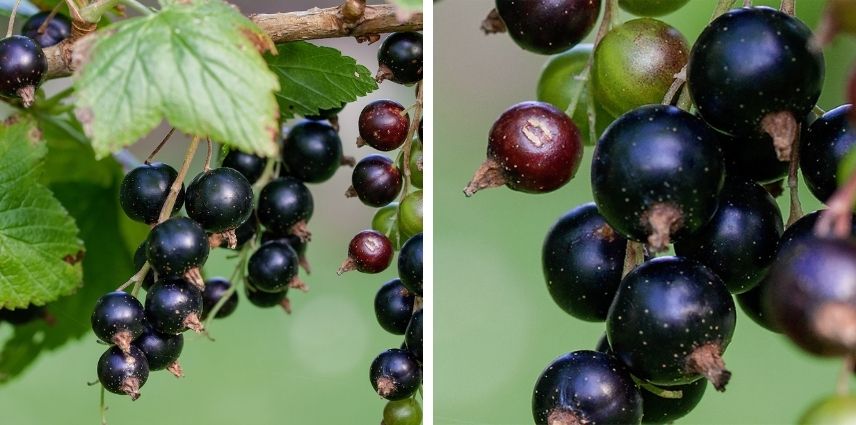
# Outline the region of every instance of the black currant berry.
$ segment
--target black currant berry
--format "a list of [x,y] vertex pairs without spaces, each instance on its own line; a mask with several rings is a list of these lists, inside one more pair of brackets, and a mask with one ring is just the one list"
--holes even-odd
[[788,162],[779,160],[771,137],[765,133],[755,136],[733,137],[719,133],[720,145],[726,165],[727,175],[744,177],[760,184],[771,183],[786,177],[788,169]]
[[181,369],[177,362],[184,345],[184,338],[182,334],[175,335],[167,334],[163,334],[155,330],[150,328],[133,342],[133,346],[141,350],[144,354],[147,360],[150,371],[168,369],[177,376],[182,376]]
[[643,413],[642,424],[670,424],[690,413],[698,404],[701,400],[705,392],[707,385],[707,380],[700,379],[688,384],[666,387],[662,388],[669,391],[680,392],[681,396],[677,398],[671,398],[663,397],[654,393],[643,387],[639,388],[643,401]]
[[582,350],[565,354],[552,361],[543,371],[536,382],[532,398],[532,410],[535,423],[540,425],[571,424],[639,424],[643,415],[643,402],[640,393],[626,368],[611,355],[587,350]]
[[[215,277],[205,280],[205,288],[202,294],[203,299],[202,320],[206,319],[208,314],[225,295],[231,289],[232,285],[226,278]],[[230,316],[236,310],[239,300],[237,293],[233,292],[216,313],[215,318],[224,318]]]
[[146,317],[155,330],[165,334],[176,335],[181,333],[191,328],[196,332],[202,332],[203,328],[200,319],[203,307],[202,295],[199,289],[181,277],[172,277],[159,280],[147,293],[145,304]]
[[116,291],[105,294],[97,300],[91,318],[91,325],[94,332],[99,339],[104,342],[117,345],[123,352],[128,352],[131,342],[146,330],[146,316],[142,304],[131,294],[121,291]]
[[375,296],[374,305],[376,318],[383,329],[391,333],[397,335],[404,335],[413,313],[415,299],[415,295],[412,293],[401,283],[400,279],[393,279],[381,286]]
[[765,275],[775,259],[779,240],[783,232],[783,222],[781,213],[774,199],[764,188],[753,182],[737,177],[729,177],[726,181],[720,196],[719,206],[711,221],[699,231],[675,243],[675,251],[677,255],[686,257],[704,264],[720,277],[732,294],[743,293],[755,286]]
[[804,238],[783,248],[770,272],[769,283],[764,294],[764,307],[771,319],[790,339],[807,352],[821,356],[837,356],[851,354],[856,347],[856,334],[852,331],[856,325],[856,243],[850,240],[838,239]]
[[571,210],[560,218],[548,232],[542,248],[542,266],[549,292],[555,302],[567,313],[582,320],[593,321],[605,321],[608,311],[622,278],[627,240],[616,233],[598,212],[594,203],[588,203]]
[[405,344],[408,350],[415,355],[418,361],[422,364],[423,356],[423,310],[419,308],[412,316],[406,330],[405,337]]
[[401,248],[398,259],[398,272],[401,280],[406,288],[417,295],[422,297],[423,289],[423,237],[421,232],[407,240]]
[[[156,223],[172,185],[177,177],[177,171],[167,164],[159,163],[142,165],[130,171],[124,178],[121,184],[119,197],[120,203],[126,215],[133,220],[151,224]],[[173,214],[180,210],[184,202],[185,190],[183,185],[177,196],[172,210]]]
[[546,54],[554,54],[562,52],[573,47],[588,35],[597,20],[600,9],[601,0],[555,0],[551,1],[531,0],[496,0],[496,10],[504,23],[510,36],[521,48],[535,53]]
[[343,158],[342,142],[337,132],[331,125],[317,121],[304,121],[294,126],[290,131],[284,141],[282,156],[284,166],[288,171],[289,175],[307,183],[319,183],[329,180],[342,164]]
[[188,216],[200,224],[208,232],[219,233],[235,229],[248,219],[253,210],[253,192],[249,181],[239,172],[231,168],[223,167],[199,173],[187,187],[185,207]]
[[765,276],[756,286],[745,292],[736,295],[736,300],[745,314],[756,323],[766,329],[772,332],[779,333],[783,332],[777,324],[773,323],[769,315],[764,311],[763,300],[763,296],[769,283],[769,276]]
[[270,230],[277,234],[295,234],[307,241],[311,235],[306,226],[314,211],[314,204],[312,195],[308,188],[300,181],[291,177],[284,177],[269,182],[262,190],[259,196],[257,215],[260,223]]
[[6,96],[21,98],[25,107],[29,107],[35,101],[35,89],[40,85],[48,67],[46,56],[37,42],[25,36],[15,35],[0,40],[0,80],[0,93]]
[[800,168],[803,173],[806,184],[816,198],[822,202],[826,202],[832,195],[838,187],[838,175],[839,165],[845,156],[856,147],[856,129],[849,120],[852,109],[852,105],[843,105],[827,112],[813,122],[804,134],[800,144]]
[[222,162],[222,167],[227,167],[236,170],[245,177],[250,184],[254,184],[262,175],[267,164],[267,159],[250,153],[246,153],[236,150],[231,150],[224,158]]
[[689,91],[701,117],[714,128],[732,135],[756,135],[766,127],[777,126],[774,117],[776,113],[787,113],[798,119],[807,115],[818,99],[823,84],[824,66],[822,51],[810,47],[811,31],[803,22],[780,11],[766,7],[733,9],[721,15],[709,24],[697,39],[691,52],[687,70]]
[[360,160],[356,165],[352,175],[352,185],[346,193],[348,197],[357,196],[365,205],[376,208],[382,207],[394,201],[401,191],[403,183],[402,172],[391,159],[381,155],[369,155]]
[[495,122],[490,130],[486,160],[476,172],[473,178],[464,190],[465,196],[471,196],[478,190],[506,185],[513,190],[529,193],[546,193],[560,188],[573,178],[581,162],[583,150],[579,130],[566,114],[550,104],[542,102],[521,102],[507,109]]
[[673,385],[690,383],[703,376],[712,382],[718,390],[723,391],[730,377],[721,356],[730,342],[735,327],[736,315],[733,299],[720,279],[706,267],[691,260],[680,257],[660,257],[642,264],[627,275],[620,286],[607,318],[607,332],[611,348],[617,357],[638,377],[657,385]]
[[298,269],[298,255],[290,245],[281,241],[272,241],[263,244],[250,257],[247,268],[248,277],[256,289],[267,292],[281,292],[290,287],[303,287],[302,283],[297,279]]
[[411,84],[422,80],[423,56],[422,34],[414,32],[401,32],[392,34],[384,40],[378,51],[378,57],[379,69],[377,77],[378,81],[387,79],[400,84]]
[[[51,16],[51,12],[40,12],[29,17],[22,27],[21,31],[23,35],[34,40],[40,47],[45,48],[55,45],[66,39],[70,35],[71,29],[71,22],[67,16],[58,13]],[[44,24],[44,30],[41,29]],[[48,21],[46,25],[44,21]]]
[[397,102],[389,100],[377,100],[365,106],[358,119],[358,126],[360,137],[357,142],[358,147],[366,144],[380,151],[391,151],[397,149],[403,145],[407,138],[409,126],[409,116],[402,105]]
[[260,224],[255,211],[253,211],[248,219],[235,229],[236,244],[235,249],[240,249],[247,242],[253,239],[256,235],[258,233]]
[[371,230],[364,230],[354,236],[349,244],[348,253],[348,257],[340,267],[337,273],[340,275],[345,272],[356,270],[363,273],[375,274],[383,271],[388,267],[392,260],[394,254],[394,250],[391,243],[387,237],[377,231]]
[[49,324],[52,320],[44,306],[37,306],[31,305],[25,308],[10,310],[4,309],[0,309],[0,322],[7,322],[15,326],[25,325],[39,319],[45,319]]
[[149,366],[144,353],[136,347],[131,346],[126,355],[119,347],[114,346],[105,351],[98,361],[97,370],[98,379],[107,391],[117,394],[130,396],[133,401],[140,397],[140,388],[146,383],[149,373]]
[[380,396],[388,400],[401,400],[412,396],[418,389],[422,382],[421,368],[415,356],[408,351],[399,349],[389,349],[378,355],[372,363],[370,369],[370,380],[373,387]]
[[260,291],[252,287],[252,281],[250,284],[245,286],[245,294],[249,302],[257,307],[264,308],[270,308],[276,306],[281,306],[287,313],[291,313],[290,303],[287,297],[288,288],[281,292],[276,293]]
[[289,245],[294,249],[298,256],[300,266],[309,274],[311,273],[311,267],[306,256],[307,246],[308,248],[308,242],[304,241],[298,236],[291,234],[283,236],[278,235],[269,231],[262,233],[261,242],[263,244],[267,242],[276,240],[287,243]]
[[[815,238],[814,229],[817,221],[820,215],[824,210],[820,210],[805,215],[787,228],[781,238],[778,251],[781,253],[787,250],[792,246]],[[851,222],[851,226],[850,237],[856,239],[856,214],[853,214]]]
[[196,269],[205,263],[209,253],[209,243],[206,233],[198,223],[186,217],[173,217],[159,224],[152,229],[146,241],[147,246],[146,251],[148,261],[154,270],[161,276],[181,276],[192,269]]
[[[145,240],[138,246],[135,252],[134,257],[134,270],[140,270],[147,261],[146,252],[147,248],[147,244]],[[144,279],[142,283],[142,286],[144,290],[148,291],[150,287],[154,284],[155,279],[154,278],[155,273],[153,270],[149,270]]]
[[724,165],[716,134],[701,120],[675,106],[647,105],[624,114],[609,126],[597,144],[592,164],[591,176],[593,195],[599,211],[610,225],[620,234],[630,239],[644,241],[655,251],[663,251],[673,238],[679,238],[700,230],[716,212],[718,197],[724,178]]

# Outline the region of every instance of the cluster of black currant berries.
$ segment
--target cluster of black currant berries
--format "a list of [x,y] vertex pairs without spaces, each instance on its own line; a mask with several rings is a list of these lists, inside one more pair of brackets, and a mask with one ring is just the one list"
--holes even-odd
[[[607,32],[593,51],[592,100],[616,117],[597,139],[590,171],[594,202],[573,208],[551,227],[543,244],[542,264],[550,295],[563,310],[578,319],[606,323],[606,333],[595,349],[567,353],[550,362],[536,382],[532,402],[533,418],[537,424],[669,423],[689,413],[702,398],[708,380],[722,392],[731,377],[722,357],[736,329],[736,301],[753,320],[771,331],[784,333],[803,350],[819,356],[853,357],[856,352],[856,234],[852,210],[856,196],[856,175],[838,175],[843,158],[856,147],[853,106],[846,105],[815,115],[824,76],[824,60],[810,29],[792,15],[766,7],[745,7],[724,12],[706,27],[679,68],[686,64],[686,85],[695,113],[673,106],[673,98],[663,100],[672,78],[642,105],[630,95],[599,90],[598,79],[634,81],[635,70],[615,64],[621,54],[633,63],[656,63],[669,68],[672,62],[637,57],[652,54],[640,46],[651,35],[636,21],[660,22],[649,18],[627,22]],[[564,186],[574,175],[583,155],[579,128],[565,112],[546,102],[523,102],[505,111],[490,129],[487,157],[464,193],[501,185],[526,193],[545,193]],[[593,27],[601,3],[595,0],[526,1],[497,0],[497,8],[486,23],[504,27],[521,47],[541,53],[553,53],[574,47]],[[802,216],[794,183],[800,170],[810,190],[828,209]],[[631,13],[654,15],[667,13],[687,2],[671,2],[671,10],[662,10],[664,2],[622,0],[618,3]],[[787,228],[772,194],[786,177],[791,188],[791,220]],[[632,40],[636,48],[609,52],[624,39]],[[651,84],[638,87],[644,99]],[[675,255],[658,256],[671,246]],[[659,37],[676,37],[665,30]]]

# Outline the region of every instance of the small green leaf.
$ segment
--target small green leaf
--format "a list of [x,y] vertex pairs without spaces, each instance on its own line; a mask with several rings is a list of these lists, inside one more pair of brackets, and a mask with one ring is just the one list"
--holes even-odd
[[422,9],[422,0],[387,0],[387,2],[397,6],[402,9],[409,11],[417,11]]
[[81,270],[80,259],[83,254],[83,243],[77,238],[78,230],[74,220],[46,187],[40,183],[44,160],[47,149],[32,121],[28,119],[19,119],[17,123],[0,128],[0,211],[0,308],[24,308],[31,304],[42,305],[75,291],[81,283]]
[[124,20],[105,29],[108,34],[97,37],[91,46],[88,61],[78,73],[75,85],[77,98],[75,111],[99,158],[130,144],[149,132],[165,118],[180,131],[203,137],[207,136],[241,150],[267,156],[275,154],[277,147],[276,139],[279,133],[277,104],[273,93],[279,89],[277,78],[268,68],[259,50],[272,49],[273,44],[267,35],[230,5],[220,0],[188,0],[168,3],[157,14]]
[[309,115],[316,114],[322,109],[331,109],[352,101],[373,91],[378,87],[369,70],[350,57],[342,55],[338,50],[328,47],[317,46],[306,42],[300,41],[277,45],[278,56],[266,55],[269,66],[279,78],[281,90],[276,95],[283,118],[289,118],[295,115]]

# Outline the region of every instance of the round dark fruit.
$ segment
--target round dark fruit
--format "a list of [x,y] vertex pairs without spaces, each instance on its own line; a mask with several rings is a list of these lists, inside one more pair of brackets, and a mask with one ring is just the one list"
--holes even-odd
[[[392,260],[394,253],[391,243],[387,237],[380,233],[373,230],[364,230],[354,236],[349,244],[348,253],[348,257],[339,269],[338,274],[340,275],[345,272],[355,270],[364,273],[374,274],[382,272],[388,267]],[[417,294],[421,294],[420,290]]]
[[209,243],[206,233],[198,223],[186,217],[173,217],[155,226],[151,231],[146,242],[147,260],[155,271],[161,276],[179,276],[192,269],[197,268],[204,264],[209,254]]
[[[202,320],[206,319],[209,313],[228,292],[233,286],[226,278],[215,277],[205,280],[205,288],[202,294],[203,299]],[[216,313],[215,318],[224,318],[230,316],[236,309],[238,305],[239,299],[236,292],[232,292],[228,299],[224,302]]]
[[288,170],[289,175],[306,183],[319,183],[329,180],[342,164],[343,154],[342,142],[336,130],[329,124],[317,121],[303,121],[292,128],[285,139],[282,152],[283,164]]
[[291,177],[283,177],[269,182],[262,190],[259,196],[257,215],[260,223],[270,230],[278,234],[289,234],[294,233],[306,239],[309,235],[306,225],[312,216],[314,209],[314,203],[312,195],[308,188],[300,181]]
[[496,0],[496,10],[504,23],[511,38],[523,49],[540,54],[555,54],[572,48],[589,34],[598,18],[601,0],[555,0],[551,1],[531,0]]
[[200,224],[206,231],[217,233],[233,230],[246,221],[250,216],[253,210],[253,192],[249,181],[239,172],[231,168],[223,167],[203,172],[196,176],[187,188],[185,206],[188,216]]
[[719,133],[720,145],[726,165],[727,175],[744,177],[760,184],[772,183],[786,177],[788,170],[788,162],[779,160],[772,138],[767,134],[761,134],[750,136],[734,137]]
[[776,324],[772,322],[769,315],[764,311],[763,302],[763,295],[769,283],[768,282],[769,277],[765,276],[756,286],[745,292],[736,295],[736,300],[745,314],[757,324],[772,332],[778,333],[782,332],[781,328]]
[[419,308],[412,316],[406,330],[405,337],[405,344],[408,350],[415,355],[418,361],[422,364],[423,358],[423,310]]
[[422,297],[423,289],[423,235],[420,233],[407,240],[401,248],[398,259],[398,273],[401,280],[406,288],[417,295]]
[[705,392],[707,385],[707,381],[702,378],[691,383],[662,388],[669,391],[680,391],[681,396],[677,398],[671,398],[663,397],[654,393],[643,387],[639,388],[643,401],[643,413],[642,424],[670,424],[690,413],[698,404],[701,400]]
[[132,341],[143,333],[146,329],[146,317],[142,304],[131,294],[121,291],[116,291],[105,294],[97,300],[91,316],[91,326],[96,336],[102,341],[119,346],[121,350],[127,352]]
[[654,17],[669,14],[683,7],[690,0],[619,0],[618,5],[624,10],[632,14],[639,16],[645,16]]
[[389,349],[377,356],[370,366],[370,380],[373,387],[380,396],[388,400],[401,400],[411,397],[418,389],[422,382],[421,368],[415,356],[408,351],[399,349]]
[[299,260],[296,251],[287,243],[280,241],[271,241],[265,243],[252,254],[248,262],[247,270],[248,276],[256,289],[267,292],[281,292],[292,285],[298,273],[298,266]]
[[357,145],[366,144],[380,151],[391,151],[397,149],[403,145],[407,138],[409,126],[409,116],[402,105],[392,100],[377,100],[366,105],[360,114],[358,124],[360,139]]
[[856,148],[856,127],[849,121],[852,105],[844,105],[828,111],[812,123],[804,134],[800,142],[800,165],[806,184],[814,196],[822,202],[827,202],[838,187],[838,176],[839,166],[846,155]]
[[398,32],[392,34],[385,39],[378,51],[378,62],[380,67],[379,76],[383,79],[388,79],[400,84],[411,84],[422,80],[423,56],[422,34],[415,32]]
[[246,153],[236,150],[230,150],[224,158],[221,165],[235,170],[245,177],[250,184],[254,184],[262,175],[267,164],[267,159],[250,153]]
[[[172,185],[177,177],[177,171],[167,164],[161,163],[153,163],[146,165],[142,165],[128,172],[121,183],[119,199],[124,212],[130,219],[148,224],[153,224],[157,222],[162,208],[168,196]],[[183,205],[185,194],[184,186],[182,185],[172,210],[172,214],[178,212]]]
[[35,99],[35,90],[41,83],[48,69],[48,63],[45,55],[38,43],[27,37],[18,35],[14,35],[0,40],[0,63],[4,64],[0,70],[0,93],[6,96],[21,98],[24,106],[29,107]]
[[351,196],[355,195],[367,206],[378,208],[386,205],[394,201],[401,191],[403,183],[403,176],[401,170],[395,165],[391,159],[381,155],[369,155],[360,160],[356,165],[352,175],[352,186],[347,195]]
[[235,229],[236,244],[235,249],[241,249],[243,245],[254,238],[259,231],[260,223],[254,210],[247,220]]
[[[32,39],[43,48],[46,48],[57,44],[64,40],[70,35],[71,29],[71,21],[64,15],[57,13],[51,16],[51,12],[39,12],[29,17],[22,27],[21,31],[22,35]],[[43,24],[45,28],[41,31]]]
[[257,307],[264,308],[268,308],[276,306],[285,306],[288,300],[287,296],[288,288],[286,290],[279,292],[268,292],[257,290],[251,285],[245,285],[245,295],[250,303]]
[[[182,334],[175,335],[163,334],[153,329],[149,329],[133,342],[133,346],[141,350],[147,359],[150,371],[162,370],[171,367],[177,367],[176,363],[182,351],[184,344],[184,338]],[[179,368],[175,372],[180,374]]]
[[179,277],[172,277],[159,280],[147,293],[145,304],[146,317],[154,329],[165,334],[176,335],[190,329],[200,333],[203,329],[200,320],[203,307],[202,295],[200,290],[184,279]]
[[413,313],[415,299],[415,295],[408,290],[401,282],[400,279],[393,279],[381,286],[375,296],[374,304],[375,314],[378,322],[384,330],[395,335],[404,335]]
[[382,425],[422,425],[422,409],[418,401],[412,398],[395,401],[388,401],[384,408]]
[[140,388],[146,383],[149,373],[149,366],[144,353],[136,347],[131,346],[127,354],[115,346],[106,350],[99,359],[97,367],[98,379],[107,391],[117,394],[130,396],[133,401],[140,397]]

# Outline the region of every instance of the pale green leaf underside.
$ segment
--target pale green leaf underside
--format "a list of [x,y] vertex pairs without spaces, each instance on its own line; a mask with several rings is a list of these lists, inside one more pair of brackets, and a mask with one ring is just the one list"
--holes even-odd
[[283,118],[289,118],[295,115],[308,115],[317,114],[319,110],[335,108],[352,101],[377,89],[377,85],[368,69],[356,62],[353,58],[343,55],[336,49],[314,45],[306,42],[300,41],[277,45],[278,55],[266,57],[270,67],[279,78],[281,89],[276,95]]
[[48,189],[39,182],[46,149],[31,121],[23,120],[14,125],[0,127],[0,308],[23,308],[30,304],[41,305],[73,292],[81,283],[81,266],[77,256],[83,251],[82,243],[78,238],[78,229],[73,219]]
[[164,118],[181,131],[199,136],[206,136],[243,151],[269,156],[276,152],[276,137],[278,133],[278,110],[273,93],[279,89],[277,78],[271,73],[257,47],[271,45],[268,37],[253,23],[230,6],[219,0],[195,0],[167,5],[158,14],[125,20],[107,29],[109,33],[98,38],[92,48],[89,62],[79,71],[75,84],[77,96],[76,113],[90,137],[97,156],[102,157],[132,143],[152,130]]

